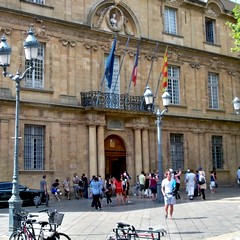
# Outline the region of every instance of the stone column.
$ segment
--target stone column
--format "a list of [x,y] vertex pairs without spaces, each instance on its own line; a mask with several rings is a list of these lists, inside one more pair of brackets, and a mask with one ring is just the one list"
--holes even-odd
[[140,128],[136,128],[135,130],[134,128],[135,140],[135,175],[139,175],[143,169],[142,160],[142,147],[141,134],[141,130]]
[[97,156],[96,133],[96,126],[92,125],[90,125],[89,128],[89,175],[90,173],[89,178],[93,177],[92,176],[97,174]]
[[[3,119],[2,117],[0,124],[1,141],[0,148],[1,155],[0,168],[2,169],[1,174],[2,179],[7,179],[9,175],[10,176],[12,175],[13,165],[13,159],[14,155],[9,154],[13,152],[11,146],[8,144],[10,144],[9,137],[10,133],[9,128],[11,131],[9,120]],[[13,140],[15,139],[11,139],[13,144],[14,141]]]
[[148,129],[143,129],[142,132],[142,147],[143,157],[142,155],[143,161],[143,169],[146,173],[147,172],[150,170],[149,157],[149,142]]
[[102,126],[98,126],[97,131],[97,146],[98,162],[98,175],[101,175],[102,179],[105,179],[105,160],[104,137],[104,127]]

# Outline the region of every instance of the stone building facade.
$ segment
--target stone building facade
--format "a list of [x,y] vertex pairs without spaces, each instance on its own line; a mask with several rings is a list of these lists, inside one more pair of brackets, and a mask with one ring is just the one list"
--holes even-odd
[[[225,21],[234,21],[231,10],[235,5],[229,1],[217,0],[202,1],[180,0],[74,0],[65,1],[43,0],[0,0],[0,33],[6,35],[8,43],[12,48],[10,71],[24,71],[26,66],[22,44],[27,35],[28,28],[32,26],[41,45],[36,70],[21,81],[19,164],[19,179],[22,184],[38,188],[42,175],[47,174],[49,183],[58,177],[62,182],[67,176],[72,177],[75,172],[79,174],[85,173],[89,179],[94,173],[104,177],[108,174],[115,175],[127,170],[132,177],[132,183],[141,171],[152,171],[158,168],[156,115],[142,108],[142,99],[147,83],[154,93],[158,84],[165,50],[168,49],[168,90],[172,98],[172,102],[162,121],[162,146],[163,168],[183,169],[203,167],[208,177],[212,167],[216,167],[220,184],[234,184],[236,179],[236,171],[240,164],[240,118],[233,110],[232,101],[235,96],[240,96],[239,54],[229,51],[234,44]],[[13,169],[14,128],[15,116],[15,83],[8,78],[0,77],[0,164],[1,170],[0,181],[11,180]],[[115,55],[114,89],[109,89],[103,76],[106,59],[110,51],[114,36],[118,37]],[[138,74],[136,86],[130,84],[134,60],[140,38],[140,52],[138,60]],[[161,99],[162,91],[160,87],[156,95],[155,104],[163,108]]]

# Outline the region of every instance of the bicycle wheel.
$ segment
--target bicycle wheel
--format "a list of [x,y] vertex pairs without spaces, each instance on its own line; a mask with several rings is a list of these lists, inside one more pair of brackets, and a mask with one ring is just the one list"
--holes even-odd
[[70,240],[72,239],[67,235],[63,233],[57,233],[56,235],[56,239],[65,240],[63,239],[67,240],[65,239]]
[[17,232],[13,232],[9,238],[9,240],[17,240],[18,234]]
[[16,240],[27,240],[28,238],[25,234],[24,232],[20,232],[17,234],[17,238],[14,239]]

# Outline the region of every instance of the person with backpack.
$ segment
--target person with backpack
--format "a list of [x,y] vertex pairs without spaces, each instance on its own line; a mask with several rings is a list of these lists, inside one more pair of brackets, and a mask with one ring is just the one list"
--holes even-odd
[[204,201],[206,198],[205,193],[206,187],[207,189],[206,180],[205,173],[201,167],[200,167],[198,172],[199,174],[199,181],[198,183],[200,188],[201,194],[201,195]]

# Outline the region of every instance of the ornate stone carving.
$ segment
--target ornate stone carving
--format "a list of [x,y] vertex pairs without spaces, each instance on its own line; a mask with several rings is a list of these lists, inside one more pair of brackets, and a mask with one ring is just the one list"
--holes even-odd
[[179,7],[184,1],[185,0],[165,0],[165,2],[173,6]]
[[205,12],[207,16],[208,15],[210,17],[215,17],[213,18],[219,17],[217,16],[221,13],[221,9],[214,3],[210,3],[208,6],[208,7]]
[[131,51],[132,52],[128,52],[129,57],[132,58],[135,56],[135,52]]
[[178,53],[176,49],[172,50],[169,50],[168,53],[168,58],[174,61],[179,61],[180,59],[181,54],[179,52]]
[[128,35],[135,35],[129,30],[128,25],[128,20],[124,15],[121,9],[116,6],[117,5],[113,5],[105,8],[99,12],[97,12],[97,14],[99,17],[99,18],[94,26],[94,27],[99,28],[100,28],[101,25],[105,15],[106,22],[109,29],[115,32],[119,32],[123,30]]
[[64,46],[70,45],[71,47],[75,47],[77,45],[77,41],[73,40],[66,39],[60,38],[59,40],[62,44]]
[[214,57],[211,61],[210,59],[211,64],[211,68],[215,69],[219,69],[218,68],[219,63],[218,58]]
[[40,28],[35,28],[35,32],[36,30],[35,35],[38,39],[41,39],[49,41],[50,39],[50,35],[49,37],[46,33],[46,28],[47,27],[43,26]]
[[90,49],[94,49],[92,50],[97,51],[99,48],[99,46],[95,44],[92,44],[86,43],[82,45],[86,47],[85,48],[89,50]]
[[227,73],[231,76],[236,76],[236,71],[234,70],[227,70]]
[[116,6],[113,6],[109,7],[106,13],[106,16],[105,16],[107,24],[109,28],[110,29],[115,32],[117,32],[122,31],[124,22],[124,15],[122,11],[117,7]]
[[124,28],[124,30],[127,35],[133,36],[134,34],[129,30],[128,25],[128,20],[125,16],[124,20],[124,24],[123,22]]
[[207,15],[211,17],[212,17],[216,18],[217,16],[217,15],[212,9],[208,9],[205,11],[206,15]]
[[191,62],[189,65],[193,68],[200,69],[200,64],[196,62]]
[[155,61],[157,61],[158,58],[156,58],[158,57],[153,55],[147,54],[146,53],[145,57],[148,61],[152,61],[152,59]]
[[2,32],[6,35],[10,35],[12,32],[12,28],[6,27],[0,27],[0,31],[4,31]]

